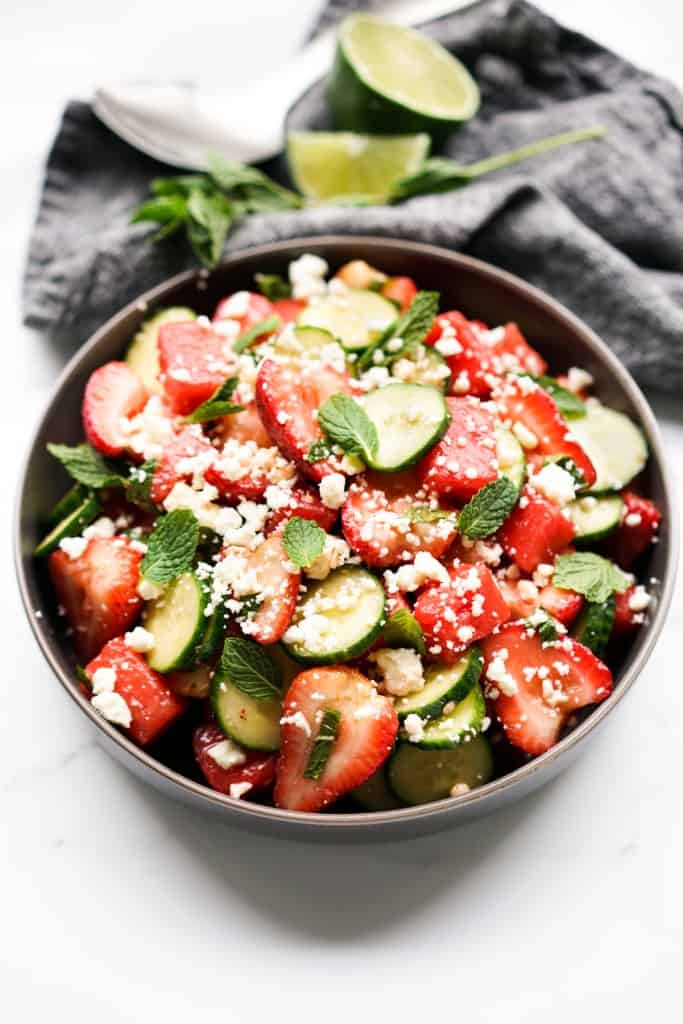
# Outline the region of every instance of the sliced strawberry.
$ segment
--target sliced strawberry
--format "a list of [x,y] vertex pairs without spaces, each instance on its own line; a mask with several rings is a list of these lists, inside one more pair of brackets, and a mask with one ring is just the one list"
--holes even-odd
[[166,323],[160,328],[158,338],[160,377],[162,384],[175,412],[184,415],[193,411],[198,405],[207,400],[234,370],[234,364],[226,338],[198,321],[180,323]]
[[256,384],[256,400],[259,412],[265,428],[287,458],[295,462],[304,474],[317,481],[337,469],[329,458],[312,464],[305,457],[312,443],[322,436],[315,415],[321,404],[333,394],[340,392],[350,393],[349,377],[328,366],[317,366],[313,369],[294,370],[281,363],[266,358],[260,366]]
[[284,459],[276,447],[261,448],[253,441],[249,440],[241,444],[229,439],[205,472],[205,481],[216,487],[221,495],[228,501],[237,501],[241,499],[258,500],[263,497],[269,485],[291,478],[293,470],[291,463]]
[[584,602],[582,595],[570,590],[559,589],[550,583],[540,590],[539,597],[540,606],[551,615],[565,626],[569,626],[579,614],[583,606]]
[[436,655],[442,660],[454,660],[473,642],[488,635],[492,630],[510,617],[510,612],[494,577],[484,564],[469,566],[457,566],[449,571],[450,582],[429,586],[420,593],[416,601],[413,612],[423,631],[429,653]]
[[[533,347],[529,345],[516,323],[510,322],[503,326],[503,337],[492,343],[494,372],[497,368],[496,357],[500,362],[499,370],[506,371],[525,371],[533,375],[544,375],[548,368],[548,364],[543,358]],[[494,332],[487,332],[489,337]]]
[[240,334],[271,316],[276,312],[272,303],[261,294],[247,291],[240,291],[226,297],[219,302],[213,317],[214,322],[227,319],[237,321],[240,325]]
[[81,658],[91,658],[113,637],[119,636],[132,626],[142,608],[142,599],[137,592],[139,580],[139,565],[143,555],[124,537],[95,537],[89,541],[83,553],[78,558],[71,558],[62,550],[55,550],[49,557],[49,570],[59,603],[64,607],[68,621],[73,630],[75,647]]
[[498,477],[495,428],[493,415],[475,397],[446,399],[451,418],[449,428],[436,446],[417,464],[420,483],[437,495],[445,497],[457,502],[466,502],[480,489]]
[[315,522],[328,533],[337,519],[337,511],[324,505],[315,489],[310,484],[300,483],[291,489],[289,499],[286,504],[273,510],[268,520],[267,529],[269,533],[282,523],[296,516]]
[[543,389],[526,377],[522,378],[508,378],[496,392],[496,397],[501,414],[509,418],[512,424],[519,423],[532,432],[538,442],[534,454],[570,457],[583,476],[588,487],[596,481],[595,468],[582,447],[572,438],[569,427],[560,414],[554,399]]
[[242,630],[259,643],[265,645],[276,643],[287,630],[295,610],[301,578],[301,573],[288,571],[289,562],[279,533],[273,533],[252,552],[243,547],[229,546],[222,553],[224,557],[233,557],[241,561],[240,575],[244,578],[254,572],[254,592],[261,596],[261,605],[253,617],[242,623]]
[[644,611],[637,607],[631,609],[631,602],[636,592],[636,586],[632,585],[622,593],[615,593],[615,615],[610,640],[626,638],[636,631],[644,621]]
[[148,746],[185,711],[188,705],[186,700],[176,695],[167,685],[162,675],[151,669],[143,657],[125,644],[124,637],[120,636],[109,641],[100,652],[86,667],[85,671],[91,680],[98,668],[111,668],[116,674],[114,691],[125,700],[131,715],[131,724],[126,728],[131,738],[141,746]]
[[542,754],[556,743],[569,716],[577,709],[603,701],[612,691],[612,676],[608,667],[589,650],[576,641],[567,637],[551,645],[543,645],[538,635],[521,623],[510,623],[484,640],[481,645],[485,661],[484,677],[487,683],[487,694],[509,741],[530,755]]
[[[272,447],[273,441],[264,426],[259,414],[255,401],[250,401],[245,406],[242,411],[231,414],[221,419],[214,431],[216,437],[225,442],[231,439],[240,443],[252,440],[258,447],[267,448]],[[237,396],[239,400],[239,391]]]
[[[281,750],[277,765],[277,777],[274,796],[276,806],[299,811],[319,811],[366,780],[383,762],[391,751],[398,729],[398,719],[391,700],[378,694],[374,685],[355,669],[339,666],[327,668],[315,668],[301,673],[294,678],[285,697],[281,730]],[[337,710],[341,716],[336,737],[321,777],[317,780],[304,778],[311,751],[319,730],[321,711]]]
[[427,492],[419,486],[415,471],[410,470],[389,475],[369,472],[355,478],[342,508],[342,527],[345,539],[369,566],[387,567],[411,560],[418,551],[425,551],[438,558],[444,553],[455,537],[456,529],[453,521],[444,519],[435,523],[412,522],[408,514],[410,508],[427,498]]
[[412,302],[418,290],[415,282],[412,278],[405,276],[391,277],[384,283],[381,289],[381,294],[386,298],[395,303],[398,307],[401,313],[405,312]]
[[284,324],[296,321],[300,313],[306,305],[305,300],[286,298],[277,300],[272,303],[275,315],[279,316]]
[[654,503],[632,492],[625,492],[622,496],[624,503],[621,522],[615,533],[610,537],[607,543],[608,553],[622,568],[629,569],[646,550],[655,542],[662,514]]
[[526,618],[532,615],[539,606],[539,596],[536,588],[523,586],[530,581],[520,581],[510,580],[502,576],[496,576],[496,583],[509,610],[511,618]]
[[157,504],[161,504],[177,482],[192,476],[193,469],[184,463],[204,453],[215,452],[208,439],[203,433],[200,425],[191,425],[183,428],[165,448],[155,470],[150,489],[150,499]]
[[498,531],[497,538],[505,553],[509,557],[525,572],[533,572],[540,563],[553,562],[555,555],[571,543],[575,535],[575,528],[559,507],[541,495],[526,489],[520,501]]
[[224,794],[230,794],[231,786],[249,783],[250,789],[258,790],[266,788],[272,784],[275,778],[276,755],[244,750],[245,761],[228,768],[222,767],[211,755],[211,750],[227,739],[216,724],[211,722],[197,726],[194,731],[192,741],[194,753],[201,770],[211,788]]
[[109,362],[100,367],[91,374],[85,389],[82,408],[82,418],[87,439],[97,450],[110,457],[120,457],[126,448],[126,437],[121,428],[121,420],[133,416],[142,409],[147,399],[147,392],[137,375],[123,362]]

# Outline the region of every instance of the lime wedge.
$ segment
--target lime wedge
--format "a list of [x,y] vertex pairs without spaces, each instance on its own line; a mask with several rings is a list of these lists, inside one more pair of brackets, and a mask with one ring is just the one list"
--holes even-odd
[[337,128],[380,134],[402,134],[426,132],[439,141],[476,113],[480,100],[478,87],[466,68],[441,45],[421,33],[366,14],[355,14],[345,19],[340,26],[336,55],[328,86],[328,97]]
[[309,198],[323,200],[338,197],[367,196],[381,200],[387,196],[395,182],[418,171],[428,154],[430,143],[429,135],[423,134],[392,136],[375,136],[344,132],[293,132],[288,136],[287,153],[291,175],[299,190]]

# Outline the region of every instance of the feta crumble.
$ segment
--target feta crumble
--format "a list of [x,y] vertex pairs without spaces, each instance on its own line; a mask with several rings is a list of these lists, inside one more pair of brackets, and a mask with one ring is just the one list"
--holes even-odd
[[126,702],[120,694],[112,691],[103,691],[92,697],[91,704],[105,719],[113,724],[122,726],[126,728],[130,726],[132,719],[131,711]]
[[142,626],[137,626],[131,631],[125,633],[124,640],[126,646],[139,653],[146,653],[153,649],[155,645],[155,639],[154,635]]
[[533,488],[543,494],[550,500],[557,504],[563,506],[573,501],[575,496],[576,482],[571,474],[555,463],[550,462],[530,478],[530,483]]
[[220,767],[227,770],[228,769],[242,764],[247,760],[246,755],[242,748],[231,739],[227,738],[210,747],[207,751],[208,756]]
[[325,277],[328,272],[328,263],[320,257],[313,254],[304,254],[289,265],[289,279],[292,286],[292,294],[294,299],[308,299],[325,293],[327,289]]
[[346,480],[342,473],[333,473],[326,476],[320,481],[319,488],[320,498],[325,506],[335,510],[341,507],[345,498],[345,494]]
[[384,648],[373,653],[369,656],[369,660],[374,662],[382,676],[382,689],[390,695],[401,697],[421,690],[424,686],[424,678],[422,662],[418,653],[413,648]]

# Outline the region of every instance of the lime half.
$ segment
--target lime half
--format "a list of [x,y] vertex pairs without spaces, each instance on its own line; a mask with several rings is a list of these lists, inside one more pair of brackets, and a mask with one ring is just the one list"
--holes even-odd
[[382,201],[389,193],[395,181],[418,172],[429,152],[430,140],[427,134],[395,136],[375,136],[344,132],[294,132],[288,136],[287,153],[291,175],[299,190],[309,198],[322,200],[338,197],[363,195]]
[[477,112],[480,100],[478,87],[466,68],[441,45],[421,33],[366,14],[358,14],[345,18],[340,27],[336,55],[328,86],[328,97],[338,128],[380,134],[402,134],[426,132],[436,139],[442,139]]

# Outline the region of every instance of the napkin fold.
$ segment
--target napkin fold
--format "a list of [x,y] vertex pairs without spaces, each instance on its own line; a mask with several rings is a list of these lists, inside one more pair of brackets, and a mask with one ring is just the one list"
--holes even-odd
[[[556,297],[597,331],[643,385],[675,393],[683,384],[683,97],[673,85],[638,68],[593,41],[562,26],[524,0],[485,0],[428,25],[425,29],[465,62],[479,82],[483,100],[480,114],[451,138],[446,151],[464,163],[558,132],[595,125],[605,126],[607,137],[552,152],[520,166],[500,171],[456,192],[417,198],[393,207],[322,208],[249,217],[228,239],[227,251],[304,234],[372,234],[434,243],[477,256],[513,272]],[[195,262],[180,239],[152,247],[145,242],[146,228],[129,226],[129,213],[145,196],[150,178],[171,171],[120,140],[98,121],[86,103],[69,103],[48,158],[44,187],[30,244],[23,288],[24,321],[49,332],[63,344],[76,348],[102,321],[141,292]],[[289,128],[330,127],[321,83],[307,92],[289,113]],[[324,10],[322,25],[369,3],[335,0]],[[282,172],[282,162],[268,169]]]

